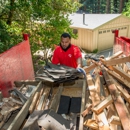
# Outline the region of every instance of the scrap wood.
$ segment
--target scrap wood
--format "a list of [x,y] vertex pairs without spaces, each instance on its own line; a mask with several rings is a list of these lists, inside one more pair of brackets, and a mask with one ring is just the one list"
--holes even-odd
[[127,80],[123,79],[124,78],[120,76],[113,72],[113,71],[106,69],[106,70],[110,75],[123,84],[129,88],[130,88],[130,84]]
[[34,110],[36,106],[37,101],[40,95],[40,92],[36,92],[34,96],[31,104],[29,110],[30,115]]
[[[93,82],[92,79],[91,75],[89,73],[85,76],[87,76],[86,79],[87,79],[88,87],[88,88],[90,92],[90,94],[92,101],[93,106],[97,105],[100,101],[100,97],[98,95],[96,90],[97,90],[95,87]],[[97,120],[102,122],[105,128],[111,129],[109,127],[109,125],[104,112],[102,112],[97,115],[96,116]],[[100,126],[99,129],[100,130],[102,129],[103,130]]]
[[84,118],[91,110],[92,106],[92,104],[88,104],[86,108],[81,114]]
[[[86,80],[83,80],[82,96],[81,105],[80,114],[85,108],[85,104],[86,100],[85,102],[86,97],[85,99],[86,95]],[[83,126],[84,118],[83,119],[82,115],[80,115],[79,128],[81,130],[83,130]]]
[[92,110],[98,114],[104,110],[104,108],[105,108],[113,102],[111,95],[110,95],[102,101],[96,106],[92,109]]
[[51,87],[47,87],[44,92],[43,95],[45,95],[45,99],[42,105],[42,110],[44,110],[46,103],[46,101],[49,99],[47,99],[50,93],[51,89]]
[[109,123],[119,125],[121,125],[121,122],[119,117],[117,116],[113,116],[109,119]]
[[60,100],[60,97],[62,93],[63,89],[63,83],[61,84],[60,85],[57,92],[54,96],[54,98],[53,98],[49,108],[55,111],[56,112],[57,111]]
[[115,65],[123,63],[130,62],[130,56],[126,56],[128,57],[122,57],[114,59],[107,60],[101,59],[100,60],[107,66]]
[[[36,92],[41,90],[42,87],[43,89],[42,82],[43,81],[39,82],[37,86],[35,91],[31,95],[29,99],[27,101],[22,108],[13,121],[9,127],[8,130],[19,130],[20,127],[24,121],[28,114],[28,111],[31,104],[33,98],[35,94],[35,92]],[[15,124],[17,125],[14,125]]]
[[102,71],[104,76],[109,89],[110,93],[111,94],[114,101],[114,104],[117,112],[120,118],[122,125],[123,129],[125,130],[129,130],[130,126],[130,116],[128,111],[125,105],[123,100],[120,95],[116,87],[109,76],[106,70],[102,67]]
[[84,69],[86,73],[88,73],[92,70],[98,65],[95,64],[91,64],[90,66],[86,66],[82,68]]
[[96,120],[92,119],[89,119],[84,122],[84,126],[94,129],[98,130],[99,129],[98,122],[97,124]]
[[44,89],[44,87],[42,88],[41,89],[39,93],[39,95],[36,105],[36,111],[38,108],[38,106],[40,102],[40,99],[43,93]]
[[113,66],[111,66],[111,70],[115,71],[115,72],[125,79],[129,82],[130,80],[130,75],[126,73],[122,70],[117,67]]
[[129,74],[129,70],[130,70],[127,64],[125,63],[124,63],[122,68],[124,72]]
[[110,57],[105,60],[109,60],[112,59],[117,58],[123,54],[123,51],[120,51],[114,54]]
[[124,90],[120,84],[115,81],[116,80],[111,77],[112,80],[120,92],[122,97],[128,102],[130,103],[130,96],[127,91]]
[[37,110],[43,110],[45,105],[46,100],[49,95],[50,89],[50,87],[45,87],[45,88],[42,93],[41,98],[40,96],[38,107],[37,105]]

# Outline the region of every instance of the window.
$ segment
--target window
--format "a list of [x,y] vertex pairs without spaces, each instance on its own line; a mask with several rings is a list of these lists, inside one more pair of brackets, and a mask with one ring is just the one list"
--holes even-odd
[[78,30],[77,29],[73,29],[73,33],[76,34],[78,34]]
[[102,34],[102,31],[99,31],[99,34]]

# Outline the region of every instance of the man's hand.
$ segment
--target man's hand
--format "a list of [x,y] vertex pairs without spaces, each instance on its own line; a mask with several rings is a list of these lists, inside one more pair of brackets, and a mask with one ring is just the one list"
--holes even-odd
[[86,72],[84,71],[85,70],[80,67],[77,67],[78,72],[84,73],[83,74],[85,78],[86,76]]

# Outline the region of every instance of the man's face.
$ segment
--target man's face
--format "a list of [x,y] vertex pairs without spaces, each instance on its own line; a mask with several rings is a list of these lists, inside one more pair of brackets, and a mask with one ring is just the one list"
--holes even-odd
[[61,37],[61,45],[63,49],[66,49],[69,45],[71,42],[71,41],[68,36],[67,38]]

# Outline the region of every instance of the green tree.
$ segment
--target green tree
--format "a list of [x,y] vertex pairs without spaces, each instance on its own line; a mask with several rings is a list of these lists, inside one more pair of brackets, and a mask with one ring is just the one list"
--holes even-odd
[[130,17],[130,0],[128,0],[127,4],[126,2],[126,7],[123,11],[123,14],[126,16]]
[[42,48],[46,48],[50,47],[54,44],[58,44],[60,36],[64,31],[69,32],[72,36],[73,37],[77,37],[72,33],[72,29],[70,27],[71,22],[68,18],[69,14],[74,12],[78,9],[80,5],[79,3],[75,1],[72,4],[72,0],[21,0],[1,0],[0,3],[0,35],[3,39],[0,39],[0,44],[4,46],[1,50],[1,52],[4,51],[10,47],[10,43],[16,43],[20,41],[21,41],[23,32],[24,33],[29,33],[30,35],[30,40],[32,52],[33,53],[39,49]]

